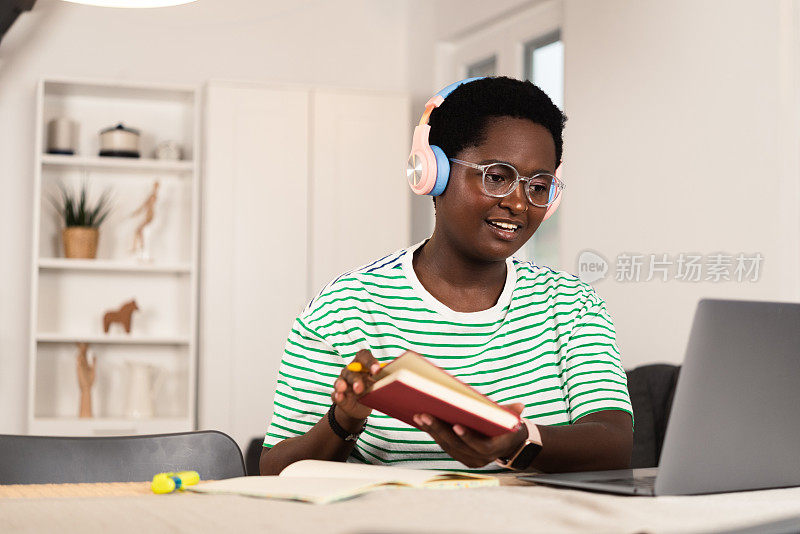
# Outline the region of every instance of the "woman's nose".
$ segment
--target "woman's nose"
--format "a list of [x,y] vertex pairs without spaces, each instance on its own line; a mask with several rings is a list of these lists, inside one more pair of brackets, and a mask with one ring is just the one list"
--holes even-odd
[[520,181],[517,185],[517,187],[506,196],[501,199],[500,206],[509,208],[512,213],[521,213],[526,211],[528,207],[528,202],[525,190],[527,184]]

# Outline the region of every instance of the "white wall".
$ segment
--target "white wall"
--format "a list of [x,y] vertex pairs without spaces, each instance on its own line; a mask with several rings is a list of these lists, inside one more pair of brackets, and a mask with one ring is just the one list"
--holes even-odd
[[564,14],[566,126],[564,160],[568,186],[562,206],[563,267],[574,272],[579,251],[589,248],[599,252],[613,263],[619,253],[762,253],[763,271],[758,283],[661,281],[622,283],[610,278],[596,284],[597,291],[605,298],[616,325],[625,367],[656,361],[681,362],[696,301],[703,297],[787,300],[800,299],[800,169],[798,165],[797,38],[797,2],[750,0],[605,0],[601,2],[566,0]]
[[33,11],[22,15],[0,43],[0,255],[0,420],[0,434],[24,431],[30,262],[34,124],[35,81],[44,76],[57,76],[200,84],[210,78],[306,83],[394,91],[403,90],[407,83],[407,3],[388,0],[259,0],[202,0],[186,6],[153,10],[119,10],[81,6],[55,0],[39,0]]
[[[800,300],[800,165],[798,161],[800,110],[798,84],[800,44],[799,2],[788,0],[563,0],[562,38],[565,46],[565,112],[570,117],[565,130],[564,175],[568,186],[561,208],[561,269],[576,273],[578,253],[588,248],[598,252],[611,263],[607,278],[594,285],[613,315],[626,368],[652,362],[681,362],[695,306],[702,297]],[[618,254],[623,253],[668,254],[674,259],[681,253],[761,253],[764,258],[757,283],[677,282],[673,271],[668,282],[616,282],[614,269]],[[410,42],[410,83],[418,110],[432,91],[424,86],[434,75],[417,75],[415,66],[429,67],[433,61],[431,39],[444,51],[483,26],[510,19],[540,2],[509,2],[470,11],[465,3],[438,1],[427,42]],[[414,199],[412,237],[422,239],[431,226],[430,199]],[[751,193],[756,201],[740,200]]]

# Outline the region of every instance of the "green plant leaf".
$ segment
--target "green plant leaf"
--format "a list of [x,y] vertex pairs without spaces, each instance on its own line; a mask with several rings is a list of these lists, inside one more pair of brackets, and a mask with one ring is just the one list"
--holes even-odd
[[76,221],[79,226],[89,226],[87,216],[86,210],[87,196],[87,185],[85,181],[81,187],[80,196],[77,211]]
[[77,196],[60,183],[61,201],[57,201],[54,197],[50,196],[50,201],[63,218],[66,227],[80,226],[98,228],[110,212],[110,193],[107,189],[93,206],[88,202],[89,192],[88,184],[84,182]]
[[108,210],[107,206],[109,202],[109,191],[105,190],[99,199],[95,207],[89,214],[88,221],[88,225],[94,227],[99,227],[99,226],[108,214]]
[[68,195],[65,201],[66,221],[66,226],[77,226],[76,218],[73,205],[73,198]]

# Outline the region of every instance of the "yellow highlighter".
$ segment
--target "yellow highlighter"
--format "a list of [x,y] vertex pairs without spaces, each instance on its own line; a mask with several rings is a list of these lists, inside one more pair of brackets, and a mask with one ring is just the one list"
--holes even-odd
[[[354,372],[367,372],[368,370],[364,368],[360,362],[351,362],[346,366],[347,370]],[[380,363],[381,368],[388,364],[384,363]]]
[[160,473],[154,476],[151,485],[152,491],[157,494],[164,494],[171,493],[177,490],[182,490],[185,486],[192,485],[196,485],[200,479],[199,473],[195,471],[183,471],[177,472]]

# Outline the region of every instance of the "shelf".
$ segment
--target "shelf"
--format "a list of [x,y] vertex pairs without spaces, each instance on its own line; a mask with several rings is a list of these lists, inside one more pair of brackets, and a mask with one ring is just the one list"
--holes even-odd
[[100,272],[125,272],[182,275],[191,273],[191,263],[175,263],[157,264],[139,263],[132,261],[58,258],[39,258],[38,263],[39,268],[43,270],[62,270]]
[[35,340],[40,343],[59,343],[68,344],[82,342],[99,345],[189,345],[190,341],[188,337],[178,336],[154,336],[150,337],[132,336],[127,336],[120,334],[107,334],[68,335],[57,333],[38,333]]
[[[30,395],[26,412],[27,432],[40,435],[89,436],[166,433],[194,430],[196,419],[197,372],[197,322],[202,151],[199,136],[202,124],[199,86],[61,78],[40,80],[37,88],[33,161],[33,260],[31,264],[28,382]],[[113,190],[114,208],[101,230],[97,259],[63,258],[62,219],[55,214],[49,201],[59,197],[58,184],[74,189],[87,180],[93,191]],[[125,404],[125,373],[114,370],[129,361],[142,361],[169,369],[170,388],[167,405],[157,406],[154,419],[131,419],[115,404]],[[97,390],[100,400],[96,419],[78,419],[75,382],[75,343],[88,343],[107,366],[98,372]],[[98,132],[121,122],[142,131],[139,147],[141,158],[101,157]],[[156,229],[150,248],[153,260],[143,263],[129,248],[144,214],[130,216],[141,206],[156,179],[161,185],[155,210]],[[80,150],[76,155],[47,154],[50,120],[67,116],[79,126],[72,144]],[[107,335],[102,330],[103,311],[135,298],[143,308],[134,315],[131,335],[115,324]],[[171,140],[181,146],[182,160],[159,160],[154,157],[159,142]],[[65,374],[72,378],[62,384]]]
[[42,154],[41,161],[43,166],[49,167],[84,170],[109,171],[178,173],[192,173],[194,169],[194,161],[176,161],[135,158],[97,157],[78,156],[47,154]]
[[29,434],[40,435],[79,436],[102,436],[169,433],[191,431],[194,425],[190,419],[185,417],[176,418],[156,417],[148,419],[114,418],[45,417],[35,417],[30,421]]

